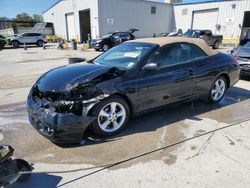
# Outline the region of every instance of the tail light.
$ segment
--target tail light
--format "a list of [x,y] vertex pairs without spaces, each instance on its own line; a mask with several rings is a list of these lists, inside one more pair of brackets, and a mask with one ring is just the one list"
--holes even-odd
[[232,60],[234,64],[239,64],[238,60],[234,57],[232,57]]

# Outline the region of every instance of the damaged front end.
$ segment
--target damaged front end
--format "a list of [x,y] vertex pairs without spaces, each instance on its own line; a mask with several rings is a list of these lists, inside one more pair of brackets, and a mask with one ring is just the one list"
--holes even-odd
[[29,119],[34,128],[38,130],[42,134],[54,142],[59,143],[79,143],[86,129],[96,118],[90,114],[92,108],[99,102],[110,95],[107,91],[99,88],[101,83],[119,76],[123,72],[121,72],[114,68],[109,68],[98,65],[90,64],[84,65],[66,66],[52,70],[41,76],[31,90],[28,97],[27,104],[27,110],[29,114]]
[[85,84],[76,87],[71,90],[64,93],[44,92],[40,91],[36,85],[32,89],[28,97],[27,104],[27,108],[29,115],[29,119],[34,128],[38,130],[40,133],[56,143],[75,143],[80,142],[84,133],[86,129],[96,117],[91,116],[90,111],[93,107],[96,104],[110,95],[105,94],[99,90],[92,84]]

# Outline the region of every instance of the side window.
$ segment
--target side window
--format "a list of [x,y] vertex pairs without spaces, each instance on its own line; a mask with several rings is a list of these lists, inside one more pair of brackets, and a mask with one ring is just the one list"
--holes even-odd
[[206,56],[206,54],[200,49],[194,45],[193,44],[185,43],[176,43],[178,44],[173,44],[161,47],[148,59],[147,63],[156,63],[160,66],[158,67],[165,67],[173,65],[178,64],[184,63],[193,59],[200,58]]
[[186,57],[185,61],[189,61],[195,59],[201,58],[207,56],[200,48],[193,44],[186,43],[182,43],[181,45],[180,43],[182,50],[182,54]]
[[126,38],[130,37],[129,33],[124,33],[126,32],[122,33],[121,34],[121,38]]
[[40,36],[42,34],[36,33],[32,33],[31,36],[37,37],[35,36]]
[[120,33],[117,33],[113,35],[113,38],[120,38]]
[[21,36],[25,37],[30,37],[31,36],[30,33],[26,33]]

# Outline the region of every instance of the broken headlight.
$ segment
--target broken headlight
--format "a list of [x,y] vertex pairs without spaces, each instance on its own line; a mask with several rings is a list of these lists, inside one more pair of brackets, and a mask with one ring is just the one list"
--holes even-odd
[[48,108],[52,111],[54,111],[58,113],[72,113],[76,115],[82,115],[82,111],[83,105],[81,101],[65,101],[61,100],[63,101],[58,101],[50,103],[48,106]]

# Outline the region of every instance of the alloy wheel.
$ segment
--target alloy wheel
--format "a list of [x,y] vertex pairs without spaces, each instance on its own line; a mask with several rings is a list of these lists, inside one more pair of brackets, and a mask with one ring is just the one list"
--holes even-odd
[[100,111],[98,117],[98,124],[101,129],[106,132],[114,132],[118,130],[124,123],[126,118],[126,111],[123,105],[117,102],[111,102],[104,106]]
[[43,42],[42,41],[38,41],[37,44],[40,48],[41,47],[43,46]]
[[219,80],[215,80],[217,81],[215,82],[211,91],[211,96],[214,101],[218,101],[222,98],[224,94],[226,89],[226,85],[224,80],[222,79],[217,79]]
[[109,45],[108,44],[104,44],[103,47],[103,51],[105,51],[109,50]]

